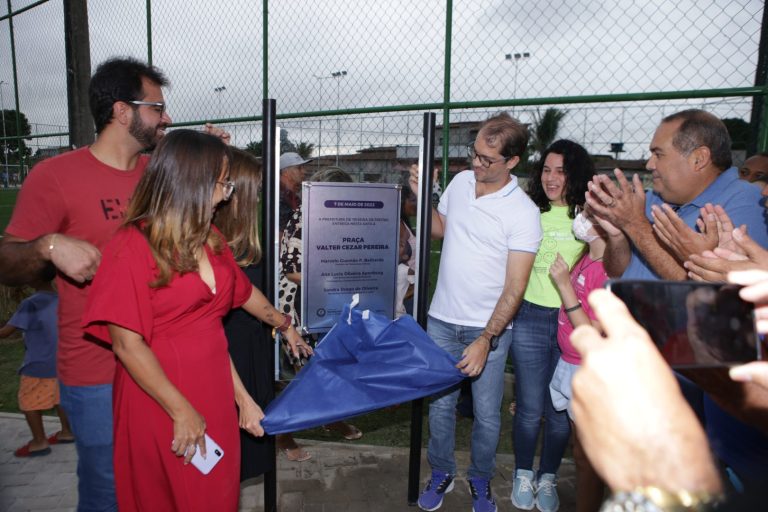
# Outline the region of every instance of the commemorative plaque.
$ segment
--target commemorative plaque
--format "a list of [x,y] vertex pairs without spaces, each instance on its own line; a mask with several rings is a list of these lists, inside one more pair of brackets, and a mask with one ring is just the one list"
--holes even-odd
[[302,321],[305,332],[311,333],[328,331],[336,321],[344,305],[350,303],[353,294],[359,294],[361,310],[368,309],[393,319],[398,258],[400,195],[400,185],[384,184],[304,182],[302,192],[303,215],[302,248]]

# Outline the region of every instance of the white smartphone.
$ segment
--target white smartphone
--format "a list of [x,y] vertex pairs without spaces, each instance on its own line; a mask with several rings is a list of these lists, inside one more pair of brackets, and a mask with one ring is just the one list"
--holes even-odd
[[203,458],[200,452],[199,445],[190,462],[202,473],[206,475],[211,471],[216,464],[220,461],[224,454],[223,450],[206,432],[205,436],[206,454],[206,458]]

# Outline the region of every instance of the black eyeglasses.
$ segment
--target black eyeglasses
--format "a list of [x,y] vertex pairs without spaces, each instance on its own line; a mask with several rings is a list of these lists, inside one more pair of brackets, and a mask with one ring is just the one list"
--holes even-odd
[[151,102],[136,100],[127,102],[133,105],[142,106],[141,105],[154,107],[154,109],[158,114],[162,116],[165,112],[166,108],[166,104],[163,102]]
[[508,161],[511,157],[503,157],[495,160],[483,155],[478,154],[475,149],[474,144],[467,144],[467,155],[471,160],[478,159],[482,167],[487,168],[496,163]]

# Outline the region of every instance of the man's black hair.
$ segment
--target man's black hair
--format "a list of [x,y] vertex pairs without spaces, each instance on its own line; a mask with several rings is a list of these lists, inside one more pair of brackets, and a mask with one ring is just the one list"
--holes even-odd
[[143,94],[142,79],[146,79],[162,87],[168,85],[168,80],[160,70],[153,66],[148,65],[136,59],[128,57],[120,57],[110,59],[100,64],[91,79],[89,89],[89,102],[97,133],[101,132],[109,123],[112,119],[113,114],[112,109],[115,102],[120,101],[128,102],[142,99]]

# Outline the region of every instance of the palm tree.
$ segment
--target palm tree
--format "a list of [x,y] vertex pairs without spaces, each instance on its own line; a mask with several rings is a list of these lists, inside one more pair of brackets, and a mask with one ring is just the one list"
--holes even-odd
[[534,121],[530,128],[531,132],[531,136],[529,144],[529,151],[538,158],[551,143],[555,141],[562,119],[566,116],[567,111],[551,107],[545,110],[542,115],[538,108],[534,116]]
[[307,159],[311,157],[315,149],[315,145],[313,143],[302,141],[295,145],[295,150],[302,158]]
[[[281,138],[281,153],[290,152],[297,152],[302,158],[306,159],[310,158],[315,149],[315,145],[312,143],[301,141],[299,143],[295,143],[286,138]],[[246,145],[245,150],[260,158],[262,155],[262,141],[252,141]]]

